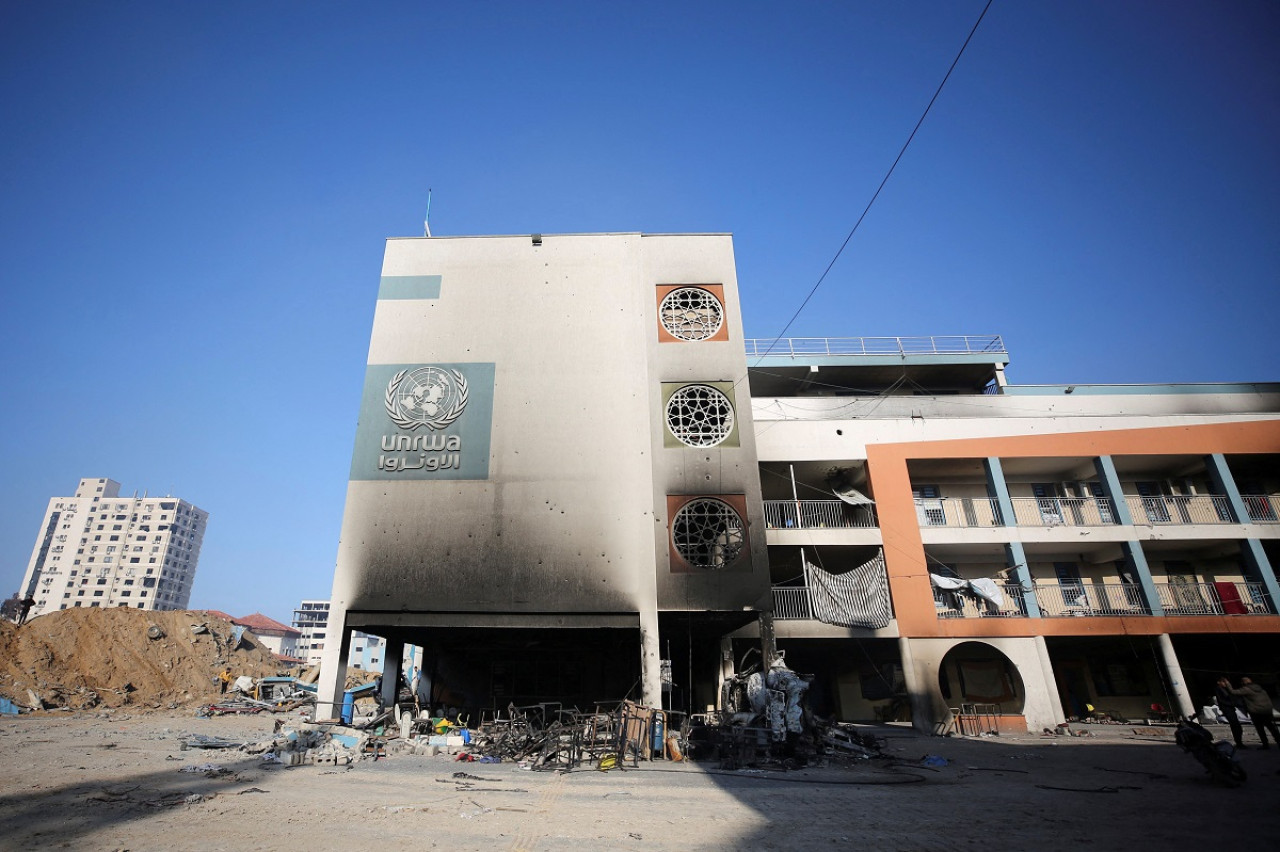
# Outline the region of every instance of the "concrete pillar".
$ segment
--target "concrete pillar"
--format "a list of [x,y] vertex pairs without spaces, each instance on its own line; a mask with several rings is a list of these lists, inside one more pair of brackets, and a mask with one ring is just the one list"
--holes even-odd
[[[1039,618],[1041,613],[1033,588],[1033,583],[1022,542],[1010,542],[1004,545],[1007,566],[1013,569],[1012,575],[1023,591],[1024,611],[1028,617]],[[1016,526],[1016,515],[1003,473],[1002,465],[999,457],[989,457],[984,459],[984,470],[989,494],[997,501],[1003,526],[1008,527]]]
[[766,672],[772,665],[778,655],[774,626],[773,612],[761,612],[758,618],[761,646],[762,658],[764,662],[763,668]]
[[[1112,505],[1114,516],[1119,525],[1133,526],[1133,518],[1124,496],[1118,474],[1111,456],[1101,456],[1094,459],[1096,470],[1105,493]],[[1148,611],[1152,615],[1163,615],[1163,609],[1141,544],[1136,539],[1121,543],[1122,549],[1138,580]]]
[[1189,692],[1186,686],[1182,671],[1169,634],[1161,633],[1158,637],[1161,655],[1166,671],[1167,679],[1177,705],[1176,710],[1180,716],[1189,718],[1195,714],[1196,710]]
[[[1263,585],[1271,602],[1270,611],[1274,613],[1280,605],[1280,587],[1274,569],[1259,539],[1249,538],[1241,541],[1240,548],[1248,578]],[[1208,474],[1216,491],[1226,497],[1235,520],[1242,524],[1252,523],[1250,515],[1223,455],[1217,452],[1204,458]]]
[[402,658],[404,643],[400,640],[384,639],[381,693],[381,703],[383,708],[388,709],[393,708],[402,680]]
[[644,706],[654,708],[662,707],[661,662],[657,607],[651,609],[646,608],[640,612],[642,696]]
[[909,637],[901,636],[898,641],[901,663],[911,708],[913,728],[926,733],[932,733],[933,724],[932,713],[932,704],[927,686],[921,682],[913,655]]
[[350,631],[346,625],[345,610],[331,606],[317,687],[317,697],[312,720],[339,718],[343,698],[350,646]]
[[1066,715],[1062,706],[1056,683],[1056,678],[1053,672],[1051,659],[1048,653],[1046,639],[1038,634],[1034,639],[1037,654],[1039,658],[1047,696],[1052,710],[1055,725],[1066,721]]

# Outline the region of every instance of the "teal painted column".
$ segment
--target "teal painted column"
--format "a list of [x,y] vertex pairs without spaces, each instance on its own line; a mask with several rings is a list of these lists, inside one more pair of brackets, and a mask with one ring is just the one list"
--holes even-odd
[[[1119,524],[1132,527],[1133,519],[1125,500],[1118,474],[1111,456],[1099,456],[1093,461],[1105,494],[1111,502],[1115,518]],[[1149,613],[1153,615],[1163,615],[1163,609],[1141,544],[1136,539],[1121,543],[1124,554],[1137,575]]]
[[[1023,591],[1023,606],[1028,617],[1039,618],[1041,614],[1022,542],[1011,541],[1004,545],[1007,565],[1014,569],[1014,574]],[[1016,528],[1016,518],[999,457],[989,457],[984,459],[984,469],[989,494],[993,495],[998,504],[1002,525],[1007,528]]]
[[[1264,585],[1270,602],[1269,609],[1274,613],[1280,605],[1280,587],[1274,570],[1260,540],[1252,538],[1241,541],[1241,553],[1251,579]],[[1224,456],[1218,452],[1204,457],[1208,474],[1214,489],[1227,498],[1233,515],[1238,523],[1247,524],[1251,522],[1247,506],[1243,501]]]

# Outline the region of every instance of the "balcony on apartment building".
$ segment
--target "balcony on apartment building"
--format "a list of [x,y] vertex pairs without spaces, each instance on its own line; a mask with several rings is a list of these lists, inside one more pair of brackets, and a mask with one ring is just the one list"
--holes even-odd
[[1249,524],[1272,525],[1261,534],[1280,537],[1280,478],[1272,472],[1276,462],[1269,458],[1228,459],[1228,465],[1242,500],[1238,506],[1222,491],[1222,483],[1214,481],[1201,456],[1133,456],[1113,458],[1122,490],[1123,513],[1101,483],[1093,458],[1017,458],[1000,460],[1012,516],[991,493],[982,459],[915,459],[909,464],[918,520],[922,528],[983,529],[1014,527],[1029,529],[1118,527],[1127,514],[1134,527],[1223,526]]
[[870,545],[879,543],[878,522],[874,504],[866,494],[865,462],[861,460],[833,460],[817,462],[763,462],[760,466],[764,516],[770,544],[799,544],[807,542],[833,544]]
[[1031,617],[1036,609],[1042,618],[1163,615],[1170,616],[1243,616],[1275,614],[1276,610],[1262,581],[1246,576],[1244,554],[1239,542],[1210,540],[1201,542],[1174,541],[1149,543],[1143,550],[1156,607],[1151,607],[1130,557],[1119,544],[1102,541],[1075,544],[1073,553],[1052,542],[1027,545],[1026,577],[1004,563],[1002,553],[991,544],[960,544],[926,548],[937,618]]

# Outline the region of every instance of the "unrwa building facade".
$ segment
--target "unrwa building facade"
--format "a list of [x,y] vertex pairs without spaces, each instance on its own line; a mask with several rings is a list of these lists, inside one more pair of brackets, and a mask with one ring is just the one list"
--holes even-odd
[[331,714],[343,677],[351,628],[387,638],[386,661],[399,661],[398,645],[420,645],[432,703],[477,709],[548,700],[589,707],[593,701],[631,696],[655,707],[662,701],[661,659],[693,660],[674,681],[683,703],[714,704],[723,662],[719,640],[769,610],[769,576],[731,238],[727,235],[607,235],[392,239],[386,246],[331,599],[330,623],[345,639],[325,646],[319,715]]
[[[1006,381],[1007,352],[1000,336],[744,340],[729,235],[602,235],[390,239],[384,258],[333,588],[331,625],[386,637],[389,675],[406,645],[419,646],[431,705],[479,709],[548,702],[587,707],[628,696],[673,709],[699,711],[717,705],[724,676],[780,651],[794,670],[814,674],[813,711],[845,720],[910,720],[923,730],[953,729],[961,711],[985,708],[987,724],[1034,730],[1094,708],[1140,716],[1153,704],[1186,713],[1203,701],[1218,673],[1249,674],[1275,691],[1279,625],[1275,566],[1280,551],[1280,385],[1026,386]],[[318,718],[335,716],[348,648],[332,640],[325,647]]]

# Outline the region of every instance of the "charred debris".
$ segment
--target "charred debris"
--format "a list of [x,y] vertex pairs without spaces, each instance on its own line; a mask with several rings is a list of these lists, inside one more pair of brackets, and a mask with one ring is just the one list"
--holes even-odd
[[478,719],[452,710],[436,715],[419,704],[410,688],[401,689],[393,706],[381,705],[377,683],[347,689],[341,718],[299,725],[297,730],[279,728],[272,748],[286,763],[333,763],[335,753],[353,759],[377,759],[398,754],[450,755],[460,762],[513,763],[530,770],[617,769],[637,768],[651,761],[699,761],[723,770],[849,766],[881,756],[882,740],[858,727],[816,719],[805,707],[804,698],[813,677],[794,672],[779,658],[767,669],[748,670],[724,682],[720,711],[692,714],[647,707],[630,700],[602,703],[586,710],[548,702],[483,712]]

